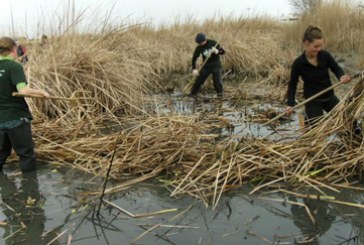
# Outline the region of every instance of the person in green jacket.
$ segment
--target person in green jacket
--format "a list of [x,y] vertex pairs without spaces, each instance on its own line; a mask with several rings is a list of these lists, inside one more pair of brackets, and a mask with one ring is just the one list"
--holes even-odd
[[[211,39],[207,39],[205,33],[197,33],[195,40],[198,45],[195,49],[192,59],[192,65],[193,73],[196,77],[196,79],[190,93],[190,97],[195,97],[199,91],[201,87],[209,75],[212,74],[213,78],[214,87],[218,97],[223,97],[222,72],[222,67],[220,59],[220,55],[226,54],[224,50],[216,41]],[[202,55],[204,65],[198,71],[196,61]]]
[[2,37],[0,40],[0,171],[2,171],[3,166],[11,152],[12,147],[14,149],[19,158],[21,170],[24,172],[34,170],[36,166],[35,159],[34,146],[32,138],[31,123],[32,117],[28,105],[23,97],[13,97],[11,93],[16,92],[25,95],[35,95],[49,97],[48,93],[42,90],[38,90],[29,88],[24,71],[23,66],[19,63],[15,61],[17,58],[17,49],[15,41],[8,37]]

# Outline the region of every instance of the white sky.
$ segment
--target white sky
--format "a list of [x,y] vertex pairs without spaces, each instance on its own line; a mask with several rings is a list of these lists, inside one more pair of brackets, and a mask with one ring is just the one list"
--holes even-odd
[[[162,23],[171,23],[178,19],[182,21],[191,16],[200,20],[216,15],[249,16],[265,14],[275,17],[281,17],[286,16],[292,11],[288,0],[74,0],[75,4],[76,13],[81,13],[82,9],[86,11],[82,16],[86,25],[92,26],[97,25],[106,14],[112,10],[111,15],[112,22],[116,24],[123,21],[132,22],[146,22],[158,25]],[[1,4],[2,12],[0,16],[0,30],[1,36],[6,35],[12,35],[13,29],[16,36],[28,36],[33,37],[52,28],[56,29],[60,19],[64,19],[65,14],[71,12],[67,10],[68,3],[73,0],[0,0]],[[14,25],[11,24],[13,19]]]

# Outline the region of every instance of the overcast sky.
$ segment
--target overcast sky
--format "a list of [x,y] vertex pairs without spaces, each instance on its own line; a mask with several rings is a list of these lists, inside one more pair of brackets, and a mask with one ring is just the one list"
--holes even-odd
[[[182,21],[191,16],[199,20],[218,15],[248,16],[265,14],[275,17],[281,17],[289,15],[291,8],[289,4],[289,0],[101,0],[74,0],[75,4],[76,13],[80,14],[83,10],[87,11],[82,15],[85,23],[97,26],[101,19],[106,16],[106,13],[111,11],[111,19],[113,23],[128,22],[147,22],[156,25],[163,23],[170,23],[178,19]],[[70,13],[67,10],[68,3],[73,0],[1,0],[0,31],[2,35],[12,35],[12,31],[15,30],[15,35],[33,37],[40,32],[46,32],[51,27],[56,29],[59,19],[64,19],[65,13]]]

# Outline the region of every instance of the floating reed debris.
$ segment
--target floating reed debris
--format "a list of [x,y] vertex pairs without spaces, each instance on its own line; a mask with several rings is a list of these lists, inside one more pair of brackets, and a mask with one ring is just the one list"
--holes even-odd
[[117,205],[114,203],[107,200],[103,200],[105,203],[118,210],[129,216],[129,217],[137,219],[138,218],[150,218],[155,216],[164,214],[178,211],[179,210],[175,208],[171,209],[162,210],[150,213],[142,214],[133,214],[130,212]]

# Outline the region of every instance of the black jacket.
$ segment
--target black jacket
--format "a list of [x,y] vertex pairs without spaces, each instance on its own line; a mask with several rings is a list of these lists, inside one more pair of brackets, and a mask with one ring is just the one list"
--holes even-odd
[[[307,59],[304,53],[297,58],[294,62],[291,69],[291,76],[288,88],[288,100],[287,104],[290,106],[295,106],[295,95],[298,81],[300,76],[304,83],[304,96],[306,99],[331,86],[332,84],[329,74],[329,69],[333,72],[338,79],[345,74],[342,69],[337,63],[329,52],[323,50],[318,53],[318,65],[317,67],[311,64]],[[334,91],[330,90],[317,98],[316,100],[322,100],[327,99],[334,95]]]
[[225,54],[225,52],[223,48],[214,40],[208,39],[206,44],[202,46],[198,45],[195,49],[192,59],[192,69],[196,69],[196,63],[197,59],[201,56],[203,57],[203,61],[205,61],[208,56],[211,52],[211,49],[214,47],[218,49],[219,50],[219,54],[215,55],[217,54],[212,53],[211,56],[206,63],[204,67],[217,67],[221,68],[221,64],[219,56]]

